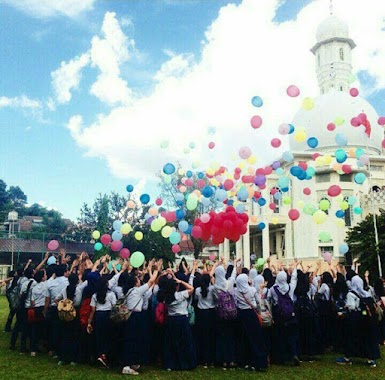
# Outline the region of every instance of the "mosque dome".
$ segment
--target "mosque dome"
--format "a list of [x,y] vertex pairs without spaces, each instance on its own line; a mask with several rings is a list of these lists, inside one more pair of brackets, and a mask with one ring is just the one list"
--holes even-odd
[[[378,115],[374,108],[367,101],[361,97],[353,97],[348,93],[331,89],[330,91],[314,99],[314,107],[310,110],[300,109],[295,116],[292,122],[296,130],[290,136],[290,146],[291,150],[296,152],[301,151],[333,152],[340,147],[336,140],[337,133],[347,139],[347,143],[346,147],[361,147],[369,154],[380,155],[382,151],[383,129],[378,124]],[[365,131],[365,126],[355,127],[351,125],[351,119],[357,117],[361,113],[365,114],[370,124],[371,129],[370,138]],[[296,132],[302,129],[306,132],[306,140],[302,142],[297,142],[295,138]],[[307,144],[307,140],[314,136],[318,141],[318,146],[312,150]],[[340,124],[334,131],[330,131],[326,128],[329,123]]]
[[320,23],[317,29],[316,34],[316,39],[318,43],[335,38],[349,38],[349,27],[345,22],[334,15],[330,15],[330,16]]

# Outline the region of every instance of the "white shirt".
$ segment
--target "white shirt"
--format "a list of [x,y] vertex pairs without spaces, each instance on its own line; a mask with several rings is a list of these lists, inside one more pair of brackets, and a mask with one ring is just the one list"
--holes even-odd
[[61,294],[63,290],[64,289],[68,286],[69,282],[68,283],[68,278],[64,276],[60,276],[60,277],[54,279],[48,282],[47,280],[47,284],[48,295],[50,298],[50,306],[56,306],[55,300],[59,294]]
[[202,291],[201,287],[197,288],[195,292],[195,298],[198,302],[197,307],[200,309],[212,309],[216,307],[216,301],[214,297],[214,286],[210,285],[207,290],[208,290],[207,296],[204,298],[202,295]]
[[329,301],[330,299],[330,289],[328,285],[324,283],[319,287],[318,294],[320,294],[322,300],[326,300]]
[[188,315],[188,311],[187,309],[188,305],[188,301],[189,295],[187,290],[183,290],[185,291],[176,292],[174,293],[175,301],[168,305],[168,315],[171,316],[179,316]]
[[46,284],[46,281],[38,283],[32,288],[31,300],[35,301],[34,302],[34,307],[43,307],[45,304],[45,298],[48,297],[48,292]]
[[144,294],[142,297],[143,297],[143,303],[142,310],[148,310],[149,302],[150,298],[151,298],[153,293],[152,292],[152,288],[149,288]]
[[128,296],[126,300],[127,305],[128,309],[133,311],[140,312],[142,311],[143,305],[143,296],[149,289],[148,283],[138,287],[131,288],[128,292]]
[[345,306],[351,311],[359,310],[360,302],[360,298],[353,293],[352,292],[348,292],[346,299],[346,301]]
[[243,294],[242,294],[238,291],[236,291],[236,300],[237,308],[242,309],[251,309],[251,305],[255,308],[257,307],[258,303],[258,294],[257,290],[253,287],[250,287],[248,292]]
[[91,307],[95,307],[96,311],[110,311],[115,304],[116,304],[117,300],[114,292],[108,291],[107,292],[104,304],[98,302],[97,299],[96,293],[92,296],[90,304]]
[[32,289],[31,289],[36,283],[36,281],[32,279],[25,279],[27,280],[23,282],[21,286],[20,294],[23,294],[27,292],[27,289],[31,281],[32,283],[28,292],[28,294],[26,294],[25,304],[24,306],[25,308],[29,308],[31,304],[31,297]]

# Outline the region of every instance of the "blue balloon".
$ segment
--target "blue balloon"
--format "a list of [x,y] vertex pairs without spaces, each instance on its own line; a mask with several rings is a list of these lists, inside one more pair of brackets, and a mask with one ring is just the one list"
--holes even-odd
[[95,251],[99,251],[101,250],[103,246],[102,243],[98,242],[94,244],[94,249]]
[[335,153],[336,160],[338,163],[342,163],[346,161],[347,157],[347,155],[344,149],[337,149]]
[[186,176],[189,178],[191,178],[193,174],[191,170],[189,170],[186,172]]
[[227,206],[233,206],[234,202],[234,200],[230,199],[232,200],[228,200],[227,204],[229,205]]
[[354,213],[358,215],[363,213],[361,212],[363,211],[362,208],[358,207],[355,207],[354,209]]
[[177,202],[176,200],[176,205],[179,207],[183,206],[184,202],[179,200]]
[[241,203],[240,203],[236,205],[235,210],[236,212],[241,214],[241,213],[245,212],[245,205]]
[[261,222],[258,224],[258,228],[261,230],[263,230],[266,226],[267,225],[263,222]]
[[294,155],[289,151],[285,151],[282,155],[282,159],[287,162],[290,162],[294,160]]
[[362,184],[366,179],[366,175],[363,173],[356,173],[354,177],[354,181],[358,184]]
[[340,245],[339,250],[341,254],[346,254],[349,250],[349,246],[345,243],[344,243]]
[[301,175],[302,173],[303,172],[304,172],[302,168],[298,166],[293,166],[290,168],[290,172],[293,176],[297,177]]
[[305,172],[302,168],[302,171],[298,176],[297,178],[300,180],[304,180],[307,179],[307,175],[306,170]]
[[237,196],[238,200],[242,201],[246,201],[247,200],[249,195],[247,190],[245,190],[247,189],[243,187],[238,191]]
[[142,204],[148,204],[150,200],[150,196],[147,194],[143,194],[140,196],[140,200]]
[[217,189],[215,195],[216,199],[220,202],[222,202],[226,200],[228,196],[227,195],[227,191],[223,189]]
[[290,179],[286,177],[281,177],[279,178],[277,183],[280,188],[284,188],[288,187],[290,183]]
[[289,191],[289,187],[283,187],[282,189],[281,187],[281,192],[285,193]]
[[175,170],[175,166],[171,163],[167,163],[163,168],[163,172],[168,175],[170,175],[174,173],[176,169]]
[[209,198],[213,195],[213,189],[209,186],[205,186],[202,190],[202,194],[204,197]]
[[122,234],[120,231],[114,231],[112,234],[112,240],[116,241],[117,240],[121,240],[123,235]]
[[115,220],[113,223],[113,227],[114,231],[120,231],[120,230],[122,226],[122,222],[119,220]]
[[277,191],[273,196],[275,200],[279,200],[282,199],[282,193],[279,191]]
[[258,199],[257,203],[262,207],[265,205],[266,205],[266,199],[262,197]]
[[349,195],[348,200],[349,205],[353,205],[355,204],[357,200],[356,197],[352,196],[350,196]]
[[346,146],[348,144],[348,140],[346,136],[342,133],[337,133],[335,139],[336,144],[340,146]]
[[314,176],[314,175],[316,171],[313,167],[308,167],[306,171],[306,172],[310,177]]
[[294,125],[290,124],[289,125],[289,129],[290,127],[288,134],[292,134],[295,130],[295,129]]
[[188,227],[186,231],[184,233],[188,235],[191,235],[192,229],[192,225],[188,225]]
[[337,218],[343,218],[345,216],[345,212],[342,210],[338,210],[335,215],[336,215]]
[[311,148],[316,148],[318,145],[318,139],[314,137],[310,137],[307,141],[307,145]]
[[210,206],[211,204],[211,202],[209,198],[207,198],[203,197],[201,200],[202,205],[206,207]]
[[197,176],[198,176],[198,179],[203,179],[205,175],[203,172],[199,172]]
[[276,170],[276,174],[281,175],[285,174],[284,173],[284,170],[281,168],[277,168]]
[[129,192],[132,192],[134,189],[135,188],[131,185],[127,185],[126,189],[128,193]]
[[180,229],[183,232],[187,231],[187,230],[189,226],[187,221],[183,220],[181,220],[178,224],[179,231]]
[[182,193],[179,192],[175,194],[175,200],[178,201],[184,201],[185,197],[186,196]]
[[357,148],[355,152],[355,155],[358,160],[364,153],[365,155],[365,150],[362,148]]
[[179,220],[184,218],[185,214],[185,212],[183,210],[179,209],[177,209],[176,212],[176,218],[179,219]]
[[254,96],[251,101],[252,105],[256,107],[261,107],[263,105],[263,101],[261,97],[257,96]]

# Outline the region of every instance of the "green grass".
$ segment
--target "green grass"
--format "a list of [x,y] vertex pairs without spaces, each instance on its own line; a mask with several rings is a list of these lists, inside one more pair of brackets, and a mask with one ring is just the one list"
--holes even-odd
[[[148,367],[141,370],[140,378],[145,379],[166,380],[193,380],[208,379],[212,380],[219,379],[260,379],[264,380],[275,379],[315,380],[324,379],[331,380],[335,379],[342,380],[380,379],[385,377],[385,365],[380,361],[375,369],[367,368],[360,360],[350,366],[339,366],[334,363],[335,356],[324,356],[314,363],[302,363],[301,367],[272,366],[267,373],[258,373],[241,370],[224,371],[220,368],[210,369],[199,368],[190,372],[167,372],[159,368]],[[81,365],[74,367],[67,366],[59,367],[57,361],[43,354],[33,358],[26,354],[8,350],[10,334],[2,332],[8,311],[8,307],[5,297],[0,297],[0,376],[0,380],[23,380],[43,378],[45,380],[78,380],[121,379],[124,375],[117,372]]]

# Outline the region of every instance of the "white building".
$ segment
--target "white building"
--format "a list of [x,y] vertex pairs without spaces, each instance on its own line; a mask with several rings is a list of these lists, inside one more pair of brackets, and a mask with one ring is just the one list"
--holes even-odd
[[[303,161],[316,170],[312,179],[300,181],[292,175],[288,192],[282,195],[292,198],[292,204],[284,205],[281,200],[274,199],[270,192],[277,187],[278,174],[269,175],[266,188],[261,194],[268,202],[263,208],[255,202],[249,202],[248,208],[251,219],[248,231],[236,245],[237,257],[243,257],[246,266],[250,261],[250,253],[254,252],[259,257],[265,258],[273,254],[279,260],[297,258],[308,260],[314,260],[322,257],[322,253],[326,251],[332,253],[334,258],[344,258],[339,252],[339,247],[344,241],[348,228],[359,222],[381,204],[385,208],[385,193],[381,191],[372,193],[371,189],[382,190],[385,185],[385,158],[382,147],[383,127],[378,125],[378,115],[375,110],[366,100],[359,96],[353,97],[349,92],[352,75],[352,49],[356,46],[353,40],[349,38],[349,30],[347,24],[332,14],[317,28],[316,43],[310,51],[315,55],[320,95],[314,99],[314,107],[310,110],[299,109],[292,122],[295,128],[303,128],[306,132],[306,140],[300,143],[295,140],[294,134],[290,134],[290,150],[295,159],[290,164],[280,159],[281,167],[287,170]],[[301,201],[318,207],[320,200],[327,197],[327,190],[332,185],[340,185],[342,192],[339,201],[335,198],[329,198],[331,204],[326,221],[321,224],[315,224],[312,216],[304,213]],[[332,168],[336,164],[335,155],[336,150],[341,147],[335,141],[337,132],[347,136],[348,142],[344,149],[349,154],[345,164],[351,165],[353,171],[349,174],[339,174]],[[346,227],[337,227],[335,212],[340,209],[341,196],[345,197],[354,196],[358,201],[347,209],[343,218]],[[365,113],[371,125],[370,137],[366,134],[364,127],[353,127],[350,122],[353,117],[357,117],[361,113]],[[359,168],[353,151],[361,147],[370,158],[370,164]],[[332,155],[332,162],[327,165],[316,165],[312,157],[315,152],[325,155]],[[353,178],[356,172],[364,172],[368,177],[362,185],[356,184]],[[288,213],[291,208],[299,209],[301,215],[299,219],[293,222],[288,218]],[[337,119],[345,122],[333,131],[328,131],[326,127]],[[309,148],[306,141],[309,137],[316,137],[319,145],[314,149]],[[322,243],[319,239],[319,234],[324,231],[330,233],[330,241]],[[229,242],[225,241],[220,247],[220,254],[229,255]],[[354,206],[364,209],[361,215],[353,212]],[[277,207],[273,212],[268,206],[269,202],[275,202]],[[310,195],[304,195],[303,191],[305,187],[312,189]],[[257,225],[263,221],[266,226],[262,231]]]

